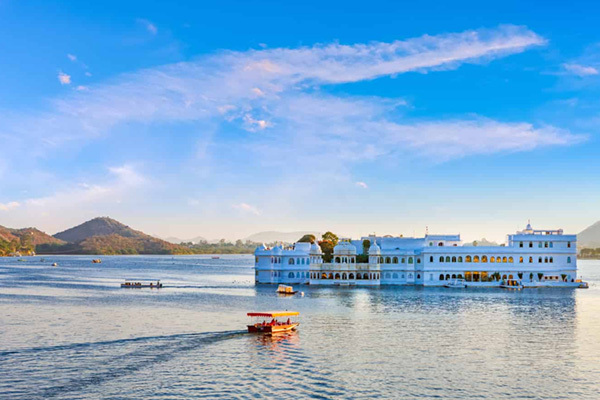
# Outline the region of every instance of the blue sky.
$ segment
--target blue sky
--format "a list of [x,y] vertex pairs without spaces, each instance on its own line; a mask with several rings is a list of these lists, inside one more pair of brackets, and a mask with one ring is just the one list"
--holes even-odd
[[108,215],[152,234],[177,237],[240,238],[261,230],[333,230],[343,235],[386,234],[422,235],[427,225],[430,232],[461,233],[466,241],[485,237],[499,241],[531,219],[534,227],[561,228],[576,233],[600,218],[599,201],[600,35],[597,26],[598,5],[593,2],[570,2],[568,7],[542,2],[504,2],[495,6],[474,2],[433,3],[367,2],[305,2],[296,5],[279,2],[100,2],[102,3],[0,1],[0,141],[0,224],[13,227],[32,226],[54,233],[98,215]]

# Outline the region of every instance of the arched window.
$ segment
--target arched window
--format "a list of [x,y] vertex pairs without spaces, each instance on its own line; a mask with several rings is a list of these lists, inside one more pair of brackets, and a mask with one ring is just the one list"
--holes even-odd
[[548,263],[548,257],[545,257],[544,259],[544,263]]
[[386,257],[385,262],[386,263],[388,264],[392,262],[391,261],[390,257]]
[[327,279],[327,274],[326,273],[322,273],[321,275],[321,279]]
[[475,263],[479,263],[480,259],[479,261],[479,255],[478,257],[477,255],[473,257],[473,262]]
[[409,257],[408,262],[409,264],[413,264],[413,258],[411,257]]
[[571,263],[571,257],[567,257],[567,263]]
[[549,242],[549,247],[552,248],[553,248],[553,242]]
[[523,263],[523,258],[522,255],[519,259],[519,263]]
[[463,260],[462,256],[459,256],[458,258],[458,262],[463,262]]
[[334,279],[333,274],[334,273],[329,273],[329,279]]
[[418,264],[421,263],[421,262],[420,258],[416,258],[418,259],[416,260]]
[[294,274],[295,273],[291,272],[288,274],[288,278],[294,278]]
[[288,262],[289,265],[294,265],[294,259],[292,258],[290,258]]
[[502,275],[502,279],[505,280],[507,279],[507,275]]
[[335,279],[340,279],[340,274],[338,273],[335,274]]
[[420,279],[420,274],[417,274],[417,279]]
[[346,273],[343,273],[342,275],[342,279],[345,280],[347,279],[347,277]]
[[341,261],[340,257],[335,257],[335,263],[340,263]]
[[442,262],[440,263],[444,262],[444,257],[442,256],[439,257],[439,262]]
[[508,258],[508,262],[511,263],[515,262],[514,261],[513,257],[512,256]]
[[301,276],[300,272],[297,272],[296,276],[297,278],[301,278]]
[[505,263],[507,262],[507,258],[505,255],[502,259],[502,262]]
[[456,274],[452,274],[451,278],[454,279],[456,279]]
[[539,257],[538,260],[539,263],[542,263],[542,257]]
[[301,261],[301,265],[302,263],[304,266],[305,262],[304,258],[299,261]]
[[379,263],[384,263],[384,261],[383,257],[380,257],[379,259]]
[[450,256],[446,256],[445,261],[446,262],[450,262]]
[[434,261],[433,260],[433,256],[430,256],[430,262],[433,263]]
[[529,247],[532,248],[533,247],[533,243],[531,242],[529,242]]
[[412,273],[411,272],[408,276],[409,279],[412,279],[413,277]]
[[405,258],[402,258],[401,263],[404,264],[405,264]]
[[392,277],[394,278],[392,279],[398,279],[398,274],[397,273],[393,273]]
[[354,278],[354,274],[352,273],[349,274],[349,279],[353,280]]
[[391,275],[389,272],[385,274],[385,278],[388,279],[392,278],[391,277]]
[[392,263],[393,262],[394,264],[398,264],[398,257],[393,257]]
[[486,255],[482,256],[481,262],[483,263],[487,263],[488,261],[488,259]]
[[447,273],[445,279],[448,280],[450,279],[450,275],[448,274]]
[[439,246],[441,247],[445,245],[444,244],[443,242],[439,242],[438,245]]
[[549,262],[552,263],[553,263],[553,257],[550,257]]
[[490,263],[495,263],[495,258],[493,255],[490,259]]
[[442,281],[444,280],[444,274],[440,274],[439,276],[439,280]]
[[533,261],[533,257],[529,257],[529,263],[532,263]]
[[454,255],[451,260],[452,262],[456,262],[456,258]]

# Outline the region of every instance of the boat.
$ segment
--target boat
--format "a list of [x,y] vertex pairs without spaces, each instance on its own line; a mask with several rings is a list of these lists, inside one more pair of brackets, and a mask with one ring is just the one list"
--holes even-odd
[[[269,312],[251,312],[247,313],[247,316],[253,318],[255,322],[247,326],[249,333],[256,333],[271,334],[296,330],[300,323],[294,318],[292,321],[292,317],[296,317],[299,316],[299,312],[295,311],[271,311]],[[286,318],[288,319],[284,321],[278,320]]]
[[220,257],[218,256],[212,256],[211,259],[220,259]]
[[157,283],[152,282],[148,283],[149,282],[135,282],[125,281],[127,282],[120,284],[121,288],[154,288],[159,289],[163,287],[162,282],[161,284],[160,281],[155,282]]
[[53,264],[52,262],[52,266],[56,267],[57,265],[58,267],[58,263],[54,262]]
[[93,258],[92,263],[100,263],[102,262],[101,259],[94,259]]
[[523,285],[518,281],[516,280],[510,279],[506,281],[504,281],[500,284],[500,288],[506,289],[519,290],[523,289]]
[[577,288],[588,289],[589,287],[589,283],[587,282],[582,281],[581,279],[578,279],[574,282],[578,283],[578,284]]
[[279,285],[276,292],[280,294],[289,295],[293,295],[297,293],[297,291],[294,291],[292,286],[283,285]]
[[454,281],[448,282],[443,285],[444,287],[449,288],[468,288],[464,279],[455,279]]

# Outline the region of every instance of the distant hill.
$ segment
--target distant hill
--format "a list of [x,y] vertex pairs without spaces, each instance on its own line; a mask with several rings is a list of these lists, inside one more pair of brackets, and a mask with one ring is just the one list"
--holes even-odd
[[318,237],[322,234],[318,232],[305,231],[289,232],[267,231],[253,234],[245,238],[244,241],[249,241],[259,243],[270,243],[277,242],[294,243],[303,236],[308,234],[312,234]]
[[582,231],[577,236],[577,246],[580,248],[600,248],[600,220]]
[[96,254],[191,254],[189,248],[170,243],[133,229],[128,226],[108,217],[99,217],[54,235],[55,240],[60,240],[59,244],[52,243],[36,247],[37,253]]
[[0,226],[0,255],[10,254],[17,251],[27,254],[34,251],[38,245],[60,245],[66,243],[61,240],[53,237],[35,228],[31,228],[13,229]]
[[207,241],[204,237],[199,236],[189,239],[182,239],[175,237],[169,237],[162,239],[170,243],[176,244],[185,243],[191,243],[189,242],[196,244],[203,241]]
[[482,238],[481,240],[477,240],[473,242],[463,244],[466,246],[499,246],[501,245],[496,242],[486,240],[488,239]]

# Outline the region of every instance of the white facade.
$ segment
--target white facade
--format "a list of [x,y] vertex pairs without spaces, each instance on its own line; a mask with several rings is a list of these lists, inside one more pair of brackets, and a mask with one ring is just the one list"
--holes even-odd
[[468,286],[498,286],[505,279],[515,279],[527,286],[577,286],[576,235],[565,235],[562,230],[533,230],[529,224],[525,230],[508,236],[507,244],[500,246],[463,246],[459,235],[427,235],[423,238],[385,237],[370,236],[355,240],[342,239],[334,249],[332,263],[324,263],[320,247],[315,243],[298,243],[288,248],[277,246],[271,249],[264,246],[257,248],[255,252],[256,259],[255,266],[256,283],[273,283],[327,285],[410,285],[439,286],[455,279],[466,279]]

